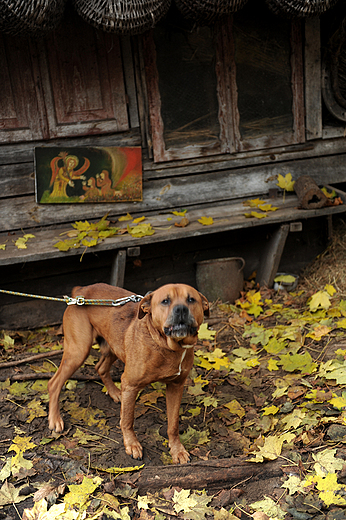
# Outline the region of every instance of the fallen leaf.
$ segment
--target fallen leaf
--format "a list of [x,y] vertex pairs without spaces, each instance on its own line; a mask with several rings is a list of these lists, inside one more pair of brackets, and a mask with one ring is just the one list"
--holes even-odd
[[119,220],[120,221],[126,221],[131,220],[134,218],[128,213],[124,216],[119,217],[118,221]]
[[6,481],[3,485],[0,490],[0,506],[11,504],[15,504],[26,500],[29,496],[19,494],[22,488],[27,487],[27,483],[16,489],[13,484],[9,483]]
[[177,221],[174,225],[177,227],[185,227],[189,224],[189,220],[185,217],[183,217],[181,221],[178,224]]
[[295,181],[292,180],[292,176],[291,173],[287,173],[284,178],[280,173],[278,176],[277,181],[278,179],[277,186],[286,191],[293,191],[294,189],[294,187]]
[[201,340],[213,340],[218,332],[210,330],[208,328],[208,323],[202,323],[202,324],[199,329],[198,334],[198,338]]
[[203,216],[197,221],[203,225],[213,225],[214,223],[214,221],[212,217],[209,217]]

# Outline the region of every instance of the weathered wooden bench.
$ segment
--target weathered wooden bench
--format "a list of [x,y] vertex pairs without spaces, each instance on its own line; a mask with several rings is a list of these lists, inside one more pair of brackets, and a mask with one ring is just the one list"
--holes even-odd
[[[3,146],[0,158],[0,217],[0,244],[6,243],[5,251],[0,249],[0,262],[2,277],[0,288],[25,292],[31,291],[37,294],[44,294],[45,288],[39,281],[45,274],[47,266],[57,265],[54,273],[49,274],[52,280],[62,264],[68,259],[103,254],[114,255],[109,282],[121,286],[124,282],[126,259],[139,256],[142,247],[166,244],[170,246],[174,243],[178,251],[183,239],[205,238],[206,244],[214,236],[218,236],[221,242],[228,232],[253,229],[266,226],[271,230],[265,247],[257,253],[260,257],[256,280],[261,284],[271,285],[278,268],[286,240],[290,231],[300,231],[304,220],[340,214],[346,210],[346,194],[340,192],[344,205],[308,210],[299,209],[297,197],[291,194],[273,199],[268,198],[269,189],[276,189],[276,175],[291,172],[294,178],[313,169],[316,182],[323,185],[325,168],[333,168],[333,180],[343,182],[344,174],[339,157],[334,156],[319,159],[317,169],[314,157],[305,157],[304,161],[281,161],[277,164],[270,164],[273,155],[254,154],[248,160],[248,165],[243,168],[241,154],[225,158],[221,157],[215,162],[187,161],[185,165],[178,164],[155,165],[149,160],[143,160],[143,201],[130,203],[78,204],[36,204],[34,197],[33,146],[24,144],[15,155],[12,147]],[[117,222],[118,217],[130,212],[133,217],[145,216],[155,231],[154,235],[135,238],[126,233],[106,239],[95,247],[74,249],[63,253],[53,246],[61,238],[60,234],[72,229],[70,224],[80,220],[99,221],[107,212],[113,225],[125,227],[127,222]],[[30,303],[19,305],[15,313],[9,297],[0,296],[0,327],[15,327],[38,322],[40,313],[44,313],[44,307],[38,307],[36,320],[21,320],[22,316],[32,310]],[[140,144],[140,136],[134,132],[120,138],[115,136],[92,137],[89,142],[83,141],[83,146],[135,146]],[[242,202],[259,197],[280,209],[268,213],[264,219],[247,218],[243,215],[250,210]],[[32,233],[36,237],[28,241],[26,249],[18,249],[13,242],[25,233]],[[21,283],[21,274],[30,264],[35,282],[30,285]],[[185,209],[189,224],[185,227],[175,227],[182,217],[173,215],[171,211]],[[63,289],[56,280],[55,289],[48,296],[62,296]],[[76,274],[64,287],[70,287],[83,283]],[[202,225],[198,220],[205,215],[213,218],[213,225]],[[287,158],[296,153],[287,149]],[[80,143],[77,138],[72,144],[79,147]],[[56,146],[68,146],[58,140]],[[7,168],[11,168],[11,176],[6,175]]]
[[[18,264],[43,260],[50,260],[102,251],[114,251],[114,259],[110,283],[114,285],[123,286],[124,281],[126,260],[127,255],[131,257],[140,255],[140,246],[146,244],[153,244],[199,236],[203,236],[207,239],[210,234],[265,225],[275,224],[276,228],[263,252],[257,279],[260,285],[272,285],[289,231],[301,231],[300,221],[314,217],[334,215],[346,211],[346,206],[342,205],[309,210],[299,209],[299,202],[296,195],[290,194],[284,198],[271,199],[267,197],[261,197],[264,202],[278,208],[274,211],[268,211],[265,218],[246,217],[244,213],[249,213],[250,209],[242,203],[247,199],[229,202],[228,204],[198,205],[189,207],[185,215],[189,222],[187,226],[183,227],[175,226],[182,220],[182,216],[176,216],[167,210],[162,213],[147,215],[145,221],[149,223],[155,231],[153,235],[136,238],[127,233],[119,233],[90,248],[82,247],[61,252],[53,245],[66,236],[67,231],[72,231],[71,226],[56,226],[41,230],[26,230],[34,233],[35,238],[28,241],[26,249],[18,249],[15,244],[15,240],[7,235],[0,235],[0,244],[6,243],[6,249],[0,252],[0,266]],[[212,217],[214,223],[206,226],[199,222],[202,217]],[[117,222],[116,227],[125,228],[129,222]],[[339,195],[346,204],[346,193],[337,190]],[[132,214],[133,218],[140,216],[137,212]],[[59,208],[50,210],[59,213]]]

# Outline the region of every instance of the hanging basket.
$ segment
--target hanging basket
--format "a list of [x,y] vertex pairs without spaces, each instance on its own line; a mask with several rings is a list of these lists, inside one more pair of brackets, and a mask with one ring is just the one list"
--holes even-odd
[[75,8],[80,16],[87,22],[102,30],[119,34],[124,34],[133,35],[142,33],[156,25],[161,18],[165,15],[169,8],[171,0],[73,0]]
[[176,5],[185,18],[191,19],[197,23],[207,23],[212,22],[222,16],[236,11],[242,8],[246,4],[248,0],[175,0]]
[[56,28],[62,19],[66,3],[66,0],[2,0],[0,11],[0,31],[12,35],[31,35],[50,31]]
[[266,2],[271,11],[277,14],[292,18],[301,17],[306,17],[317,16],[323,13],[332,7],[336,4],[338,0],[266,0]]

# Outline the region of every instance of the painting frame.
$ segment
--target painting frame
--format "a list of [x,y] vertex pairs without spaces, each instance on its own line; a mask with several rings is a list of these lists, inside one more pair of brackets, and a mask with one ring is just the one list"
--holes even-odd
[[142,161],[142,152],[141,147],[87,147],[42,146],[34,148],[35,164],[35,194],[36,202],[42,204],[63,204],[133,202],[143,200]]

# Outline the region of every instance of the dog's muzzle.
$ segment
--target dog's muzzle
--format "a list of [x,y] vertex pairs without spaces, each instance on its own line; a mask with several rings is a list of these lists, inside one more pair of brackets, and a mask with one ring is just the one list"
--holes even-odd
[[189,336],[196,336],[198,328],[195,323],[196,323],[187,306],[183,305],[178,305],[173,308],[172,312],[167,321],[164,331],[165,335],[177,339],[183,339]]

